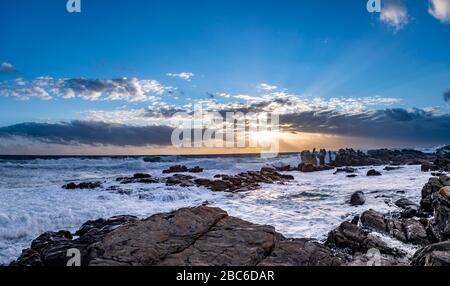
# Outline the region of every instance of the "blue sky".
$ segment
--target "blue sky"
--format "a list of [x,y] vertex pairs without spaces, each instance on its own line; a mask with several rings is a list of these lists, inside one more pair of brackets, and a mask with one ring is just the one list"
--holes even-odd
[[[47,0],[37,1],[13,0],[0,2],[0,62],[2,69],[0,76],[0,128],[25,122],[48,123],[76,120],[108,120],[99,116],[106,112],[177,107],[197,100],[213,100],[219,105],[234,102],[246,104],[258,97],[275,98],[281,95],[305,99],[306,105],[318,98],[330,106],[332,99],[350,100],[355,99],[362,108],[361,112],[398,108],[410,111],[416,108],[434,112],[433,117],[449,113],[449,106],[443,96],[450,86],[450,0],[383,1],[383,13],[368,14],[365,0],[328,1],[210,0],[158,1],[81,0],[82,13],[67,14],[64,0]],[[62,94],[33,95],[16,84],[18,80],[24,81],[27,87],[34,88],[39,77],[51,78],[53,82],[46,81],[44,91],[63,85],[57,92],[65,92],[75,84],[64,82],[71,79],[106,80],[122,78],[146,80],[135,84],[153,84],[146,92],[148,99],[134,100],[133,95],[119,96],[112,100],[110,94],[105,94],[95,100],[90,96],[77,96],[77,91],[66,99]],[[123,120],[119,123],[134,124],[139,120]]]

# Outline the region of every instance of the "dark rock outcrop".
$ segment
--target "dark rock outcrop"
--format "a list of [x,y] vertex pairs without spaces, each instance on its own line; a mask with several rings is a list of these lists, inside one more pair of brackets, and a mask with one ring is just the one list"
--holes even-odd
[[428,245],[431,241],[427,231],[427,226],[421,221],[413,219],[404,219],[390,218],[373,210],[370,210],[365,212],[361,215],[360,222],[363,227],[370,230],[389,235],[394,238],[403,242],[419,245]]
[[30,249],[24,250],[21,256],[10,265],[17,266],[65,266],[67,262],[66,251],[72,248],[79,249],[82,254],[81,265],[88,266],[231,266],[276,266],[280,265],[293,266],[322,266],[341,265],[344,261],[324,245],[309,239],[286,239],[271,226],[257,225],[228,215],[222,209],[206,207],[180,209],[172,213],[158,214],[143,220],[137,220],[132,217],[95,221],[85,224],[76,234],[80,236],[74,240],[69,232],[45,233],[33,242]]
[[434,171],[443,171],[450,172],[450,145],[446,146],[437,150],[435,155],[435,159],[432,163],[428,161],[423,163],[421,168],[423,172]]
[[430,178],[427,184],[422,188],[422,192],[421,194],[422,198],[420,202],[420,205],[421,211],[430,213],[434,211],[433,210],[432,204],[433,200],[432,195],[440,191],[440,189],[446,186],[447,183],[447,186],[449,181],[449,177],[445,175],[443,175],[443,176]]
[[180,174],[176,174],[172,176],[167,178],[166,181],[166,185],[169,186],[178,185],[182,187],[186,187],[195,186],[195,183],[192,181],[196,178],[195,177],[188,175]]
[[101,187],[101,183],[99,182],[88,182],[76,183],[72,182],[63,186],[62,188],[69,190],[82,189],[95,189]]
[[172,166],[165,170],[163,170],[163,174],[179,173],[183,173],[188,172],[188,168],[186,166],[178,165],[174,165],[176,166]]
[[334,169],[334,167],[327,165],[316,165],[309,163],[301,163],[300,165],[299,163],[298,170],[301,172],[309,173],[310,172],[316,172],[328,170]]
[[368,157],[364,152],[360,151],[356,151],[352,149],[341,149],[337,152],[335,160],[331,164],[336,167],[355,166],[364,166],[378,164],[382,164],[382,162],[378,160]]
[[159,179],[153,177],[149,174],[137,173],[130,177],[120,177],[116,179],[116,181],[121,183],[122,184],[129,184],[134,183],[149,184],[158,183],[159,181]]
[[189,168],[185,166],[181,165],[174,165],[176,166],[172,166],[162,172],[164,174],[183,173],[188,173],[186,172],[193,173],[201,173],[205,170],[204,169],[198,166],[192,167],[194,168]]
[[327,239],[326,244],[327,246],[346,250],[350,254],[354,254],[363,252],[364,253],[373,248],[377,249],[382,253],[394,255],[404,255],[401,251],[389,247],[386,243],[382,241],[377,237],[370,234],[370,232],[350,222],[343,222],[340,226],[330,232]]
[[191,173],[201,173],[205,170],[204,169],[198,166],[194,166],[196,167],[190,168],[189,167],[188,172]]
[[411,265],[416,266],[450,266],[450,241],[447,241],[429,245],[416,252],[413,257]]
[[335,172],[333,174],[343,173],[347,173],[352,174],[356,172],[357,170],[354,168],[350,167],[346,167],[344,168],[337,168]]
[[434,165],[439,167],[440,170],[445,171],[450,171],[450,145],[447,146],[442,148],[441,148],[436,151],[436,160],[434,161]]
[[372,169],[367,172],[367,176],[379,176],[383,175],[379,172],[373,169]]
[[359,206],[364,204],[366,200],[364,193],[362,191],[358,191],[354,193],[353,193],[350,199],[350,205],[355,206]]
[[276,182],[281,183],[289,181],[294,179],[294,177],[290,175],[279,174],[274,168],[265,167],[258,171],[252,171],[244,172],[234,176],[221,174],[216,175],[213,180],[209,179],[197,178],[191,176],[178,174],[175,175],[166,179],[166,184],[169,185],[194,186],[200,186],[205,187],[213,191],[232,192],[243,192],[260,189],[260,183],[266,183],[268,184]]
[[372,165],[376,166],[383,165],[419,165],[424,163],[431,162],[436,158],[436,154],[429,154],[414,150],[405,149],[403,150],[390,150],[386,149],[370,150],[366,153],[352,149],[342,149],[337,152],[335,160],[331,164],[336,167],[353,166],[367,166]]

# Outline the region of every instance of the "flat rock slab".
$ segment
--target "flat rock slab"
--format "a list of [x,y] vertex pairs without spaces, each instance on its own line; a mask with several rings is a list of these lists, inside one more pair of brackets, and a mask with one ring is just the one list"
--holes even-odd
[[[50,261],[53,266],[64,266],[67,260],[66,250],[72,248],[80,249],[82,253],[82,266],[251,266],[285,265],[290,266],[340,265],[345,262],[327,247],[311,239],[286,239],[271,226],[254,224],[231,216],[221,209],[203,206],[194,208],[184,208],[170,213],[158,214],[143,220],[138,220],[133,217],[115,217],[113,221],[99,220],[86,223],[77,233],[79,237],[75,239],[67,232],[50,233],[41,235],[12,265],[21,266],[31,265],[38,266],[47,266]],[[123,225],[116,225],[123,220]]]

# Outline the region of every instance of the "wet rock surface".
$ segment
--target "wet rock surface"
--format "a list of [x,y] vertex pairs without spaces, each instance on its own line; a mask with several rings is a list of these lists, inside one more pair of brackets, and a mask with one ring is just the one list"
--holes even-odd
[[432,244],[418,251],[414,256],[411,264],[414,266],[450,266],[450,241],[446,241],[440,243]]
[[272,183],[283,183],[294,179],[294,177],[290,175],[285,175],[278,172],[273,168],[265,167],[258,171],[253,171],[243,172],[235,176],[230,175],[218,174],[212,179],[197,178],[187,175],[177,174],[166,179],[166,184],[169,185],[192,186],[200,186],[208,188],[212,191],[231,192],[244,192],[259,189],[261,183],[271,184]]
[[367,176],[381,176],[383,175],[379,172],[373,169],[372,169],[367,172]]
[[116,179],[116,181],[121,183],[122,184],[129,184],[134,183],[149,184],[158,183],[159,181],[159,179],[153,177],[149,174],[137,173],[130,177],[120,177]]
[[450,145],[444,147],[437,150],[435,156],[435,158],[433,162],[429,162],[429,161],[423,163],[421,168],[423,172],[434,171],[443,171],[450,172]]
[[364,204],[366,200],[364,193],[362,191],[358,191],[354,193],[353,193],[350,199],[350,205],[355,206],[359,206]]
[[192,167],[194,168],[189,168],[185,166],[181,165],[174,165],[176,166],[172,166],[165,170],[163,170],[163,174],[183,173],[188,173],[186,172],[193,173],[201,173],[205,170],[204,169],[198,166]]
[[76,248],[82,252],[82,266],[131,266],[135,265],[150,266],[162,265],[169,266],[203,266],[207,265],[222,266],[254,266],[285,265],[290,266],[341,265],[344,261],[324,245],[309,239],[286,239],[271,226],[258,225],[230,216],[221,209],[206,207],[180,209],[172,213],[158,214],[143,220],[138,220],[133,217],[118,217],[108,220],[88,221],[76,234],[80,236],[74,240],[70,233],[63,231],[56,233],[51,232],[43,234],[33,242],[30,249],[24,250],[21,256],[10,265],[17,266],[65,266],[67,262],[67,249]]
[[299,163],[298,169],[300,172],[304,172],[306,173],[324,171],[334,169],[334,167],[325,164],[321,165],[316,165],[309,163],[301,163],[300,165]]
[[101,183],[99,182],[88,182],[76,183],[72,182],[63,186],[62,188],[69,190],[82,189],[95,189],[101,187]]

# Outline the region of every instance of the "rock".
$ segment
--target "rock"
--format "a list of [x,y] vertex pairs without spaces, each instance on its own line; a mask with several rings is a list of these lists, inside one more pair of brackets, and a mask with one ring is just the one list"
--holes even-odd
[[317,159],[315,152],[311,153],[310,151],[302,151],[300,155],[301,159],[301,163],[306,164],[304,165],[308,165],[310,164],[314,166],[318,164]]
[[440,180],[437,177],[433,177],[429,179],[428,183],[426,183],[422,189],[420,205],[420,210],[425,213],[429,213],[433,212],[432,201],[432,195],[440,190],[440,189],[444,187],[444,186]]
[[432,222],[433,226],[434,226],[438,233],[437,238],[440,241],[450,239],[450,195],[449,197],[450,191],[450,187],[442,187],[439,191],[432,194],[432,207],[434,211],[434,218]]
[[384,217],[382,214],[371,209],[371,210],[366,211],[361,214],[360,221],[362,226],[369,229],[374,230],[381,233],[385,233],[387,229],[387,225],[385,221]]
[[345,177],[350,178],[354,178],[358,176],[355,174],[350,174],[352,175],[348,175]]
[[421,168],[423,172],[434,171],[440,171],[449,172],[450,170],[450,145],[446,146],[437,150],[435,155],[435,159],[433,163],[428,162],[423,163]]
[[411,243],[417,245],[425,245],[429,244],[429,241],[426,229],[422,223],[414,219],[405,219],[403,222],[403,226],[406,236],[406,242]]
[[363,227],[370,230],[378,232],[378,233],[387,234],[396,239],[406,243],[410,243],[420,245],[424,245],[429,244],[430,240],[428,236],[426,228],[423,223],[417,220],[413,219],[401,219],[389,218],[373,210],[370,210],[363,213],[360,220]]
[[359,206],[364,204],[366,200],[365,197],[364,193],[362,191],[358,191],[354,193],[353,193],[350,199],[350,204],[353,206]]
[[447,146],[442,148],[441,148],[436,151],[436,160],[434,161],[434,165],[440,168],[439,169],[439,170],[446,171],[450,171],[450,145]]
[[166,180],[166,185],[169,186],[178,185],[182,187],[186,187],[195,186],[195,183],[191,180],[195,179],[195,177],[187,175],[180,174],[176,174],[171,177],[168,177]]
[[193,173],[201,173],[205,170],[204,169],[198,166],[196,166],[196,167],[188,169],[188,172]]
[[420,206],[410,200],[405,198],[401,198],[395,202],[395,205],[399,207],[399,208],[406,209],[409,207],[415,208],[418,209],[419,207]]
[[370,150],[366,153],[360,151],[356,151],[352,149],[342,149],[337,152],[335,160],[331,164],[336,167],[351,166],[368,166],[372,165],[376,166],[389,164],[398,166],[399,165],[419,165],[423,163],[432,161],[436,158],[436,154],[429,154],[414,150],[405,149],[403,150],[390,150],[386,149]]
[[316,168],[315,170],[315,165],[314,165],[310,163],[301,163],[298,167],[299,171],[304,172],[315,172]]
[[116,179],[116,181],[121,183],[122,184],[130,184],[134,183],[149,184],[159,183],[159,179],[153,177],[149,174],[137,173],[130,177],[120,177]]
[[347,167],[343,168],[337,168],[335,172],[334,173],[334,174],[343,173],[348,173],[352,174],[356,172],[357,170],[354,168],[350,167]]
[[399,256],[403,255],[403,253],[397,249],[390,248],[386,243],[382,241],[377,237],[372,235],[367,231],[363,229],[356,225],[349,222],[344,222],[337,228],[329,233],[327,238],[326,245],[330,247],[334,247],[343,249],[347,251],[351,254],[359,253],[363,252],[364,253],[373,248],[378,249],[382,253]]
[[307,163],[301,163],[300,165],[299,163],[298,169],[299,171],[308,173],[309,172],[316,172],[328,170],[334,169],[334,167],[327,165],[315,165]]
[[409,206],[405,208],[404,209],[400,214],[400,218],[412,218],[418,215],[418,211],[416,207],[409,207]]
[[339,266],[343,264],[343,260],[335,255],[330,249],[315,241],[310,239],[294,239],[290,240],[284,240],[280,241],[272,252],[270,256],[266,257],[263,261],[258,264],[258,266],[268,267],[291,266]]
[[177,165],[169,167],[169,169],[163,170],[163,174],[177,173],[181,173],[188,172],[188,168],[185,166],[180,165]]
[[99,182],[84,182],[77,184],[72,182],[63,186],[62,188],[69,190],[80,189],[93,189],[101,187],[101,183]]
[[279,173],[273,168],[268,167],[264,167],[259,171],[254,171],[244,172],[239,174],[235,176],[225,175],[218,175],[214,176],[216,180],[202,179],[196,179],[192,181],[195,185],[205,187],[213,191],[232,192],[244,192],[259,189],[261,183],[266,183],[268,184],[276,182],[281,183],[289,181],[294,179],[294,177],[290,175],[284,175]]
[[440,169],[439,167],[431,163],[426,162],[421,165],[421,171],[424,172],[435,171],[439,171]]
[[383,175],[379,172],[373,169],[372,169],[367,172],[367,176],[379,176]]
[[376,163],[381,163],[376,160],[374,160],[368,157],[364,152],[360,151],[356,151],[352,149],[341,149],[337,152],[335,160],[331,164],[336,167],[353,166],[362,166],[373,165]]
[[100,219],[88,221],[83,224],[75,233],[76,236],[84,236],[89,233],[93,235],[95,231],[95,235],[103,234],[107,233],[113,230],[119,226],[134,222],[139,219],[135,216],[124,215],[126,216],[118,216],[112,217],[108,219]]
[[33,241],[30,249],[25,250],[19,258],[10,265],[16,266],[32,265],[37,266],[65,266],[67,262],[67,250],[71,248],[79,249],[82,254],[81,259],[82,266],[258,266],[334,266],[343,264],[344,260],[324,245],[310,239],[286,239],[271,226],[258,225],[230,216],[221,209],[202,206],[194,208],[185,208],[169,213],[157,214],[143,220],[138,220],[134,217],[117,217],[107,220],[98,220],[85,223],[76,234],[80,236],[74,240],[69,232],[47,233]]
[[450,186],[450,177],[449,177],[446,175],[440,175],[439,178],[440,183],[444,186]]
[[415,253],[412,259],[411,265],[416,266],[450,266],[450,241],[446,241],[438,243],[429,245],[421,249]]

